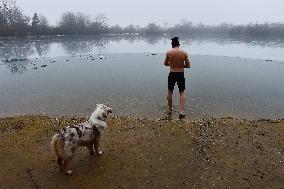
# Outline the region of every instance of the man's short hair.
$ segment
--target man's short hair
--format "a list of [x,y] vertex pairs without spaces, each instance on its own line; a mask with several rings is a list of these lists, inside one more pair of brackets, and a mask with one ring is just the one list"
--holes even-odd
[[180,46],[179,39],[178,37],[173,37],[171,40],[173,41],[171,42],[173,47],[175,47]]

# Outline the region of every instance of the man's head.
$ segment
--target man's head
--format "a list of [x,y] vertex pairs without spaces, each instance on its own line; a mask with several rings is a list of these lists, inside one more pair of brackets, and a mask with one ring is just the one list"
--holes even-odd
[[172,40],[171,45],[172,43],[172,48],[179,47],[180,46],[179,42],[179,38],[178,37],[174,37],[170,40]]

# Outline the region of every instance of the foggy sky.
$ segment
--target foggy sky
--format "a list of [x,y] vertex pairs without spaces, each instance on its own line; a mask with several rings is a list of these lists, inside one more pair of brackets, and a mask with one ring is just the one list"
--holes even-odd
[[34,12],[40,13],[46,16],[51,24],[55,24],[60,16],[64,11],[81,12],[85,13],[91,16],[95,16],[100,13],[105,13],[109,19],[108,23],[112,25],[117,24],[124,26],[131,24],[138,25],[144,25],[150,22],[155,22],[161,24],[167,22],[169,26],[173,25],[180,22],[183,19],[197,23],[201,22],[205,24],[215,25],[224,22],[239,24],[243,24],[259,22],[284,22],[284,13],[283,9],[284,5],[284,0],[172,0],[174,1],[166,0],[17,0],[17,5],[21,7],[25,14],[31,17]]

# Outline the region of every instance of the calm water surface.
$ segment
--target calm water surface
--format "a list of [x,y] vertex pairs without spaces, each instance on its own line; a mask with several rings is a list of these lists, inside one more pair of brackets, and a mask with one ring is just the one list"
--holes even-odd
[[[160,37],[119,36],[63,36],[59,37],[41,37],[19,38],[0,38],[0,59],[11,58],[27,58],[50,57],[71,56],[92,54],[125,53],[141,53],[148,52],[163,53],[170,47],[170,37],[166,36]],[[255,39],[233,38],[199,37],[181,37],[181,43],[183,48],[192,54],[224,56],[263,59],[284,60],[284,39]]]
[[[28,59],[23,61],[0,62],[0,116],[31,113],[36,114],[45,113],[51,115],[85,116],[91,113],[97,103],[109,103],[118,115],[125,115],[155,117],[163,117],[166,109],[167,76],[168,70],[162,64],[164,57],[163,53],[168,47],[168,41],[167,37],[159,38],[148,38],[130,37],[96,38],[87,36],[72,39],[64,37],[63,38],[1,39],[1,59],[17,58]],[[192,64],[192,68],[186,71],[186,88],[188,93],[186,112],[189,118],[212,117],[224,117],[228,116],[253,119],[262,118],[284,118],[284,78],[283,45],[279,43],[253,41],[249,42],[223,41],[213,40],[189,39],[183,41],[184,47],[192,52],[190,57]],[[240,53],[245,57],[251,57],[245,55],[250,55],[255,59],[243,58],[238,58]],[[175,91],[175,109],[178,101],[178,95]],[[210,56],[205,54],[221,55],[223,56]],[[249,52],[257,54],[253,57]],[[274,61],[264,61],[270,58]]]

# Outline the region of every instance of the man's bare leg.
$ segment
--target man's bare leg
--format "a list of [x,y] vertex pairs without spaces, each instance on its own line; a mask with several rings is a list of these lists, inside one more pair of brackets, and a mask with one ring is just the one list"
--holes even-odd
[[173,91],[168,90],[167,100],[168,102],[168,114],[170,114],[171,116],[172,112],[172,108],[173,110],[172,105],[172,101]]
[[179,118],[181,118],[181,119],[185,117],[184,111],[185,107],[186,97],[185,91],[181,91],[183,92],[180,92],[180,107],[179,105],[180,114]]

